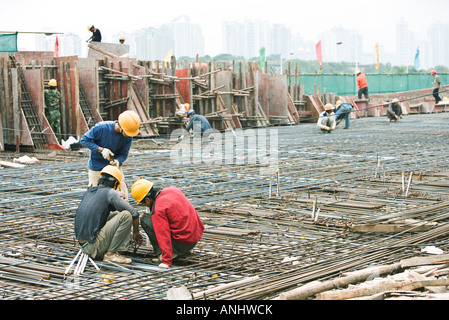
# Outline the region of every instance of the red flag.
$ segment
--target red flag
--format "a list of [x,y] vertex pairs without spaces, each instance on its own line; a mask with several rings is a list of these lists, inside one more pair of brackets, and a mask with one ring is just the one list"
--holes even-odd
[[316,50],[318,62],[320,67],[320,71],[322,68],[322,53],[321,44],[321,40],[317,43],[316,48]]
[[58,37],[56,37],[54,52],[54,56],[57,57],[59,57],[59,46]]

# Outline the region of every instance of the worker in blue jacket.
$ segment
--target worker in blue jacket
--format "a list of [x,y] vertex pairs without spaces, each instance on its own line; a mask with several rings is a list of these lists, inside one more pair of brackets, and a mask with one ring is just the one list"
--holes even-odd
[[335,114],[336,125],[338,126],[338,124],[344,120],[345,120],[345,125],[344,129],[349,129],[350,127],[350,117],[351,113],[353,110],[353,105],[349,103],[344,103],[340,100],[339,99],[336,103],[336,107]]
[[[189,109],[186,113],[186,115],[189,120],[189,122],[185,130],[185,131],[190,132],[190,136],[193,137],[196,131],[195,129],[199,127],[199,130],[202,134],[209,130],[213,129],[212,128],[207,118],[201,115],[196,114],[194,110],[193,109]],[[178,139],[178,140],[182,140],[184,137],[184,135],[181,135]],[[191,132],[189,131],[194,130]]]
[[[104,121],[97,124],[81,137],[80,143],[91,151],[88,163],[88,174],[89,180],[88,187],[92,187],[97,186],[101,171],[105,166],[110,165],[116,166],[121,170],[122,165],[127,159],[134,137],[138,135],[141,122],[139,116],[133,111],[128,110],[119,115],[118,121]],[[122,171],[121,192],[123,197],[128,200],[128,191]]]

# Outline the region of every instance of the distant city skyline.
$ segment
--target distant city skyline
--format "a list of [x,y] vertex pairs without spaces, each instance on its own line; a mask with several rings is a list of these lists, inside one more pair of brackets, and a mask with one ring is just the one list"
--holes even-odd
[[[144,29],[158,29],[181,16],[186,16],[201,28],[204,39],[204,53],[213,56],[224,53],[224,41],[222,27],[224,22],[267,21],[277,28],[275,32],[281,38],[289,28],[292,43],[304,42],[306,46],[294,49],[299,59],[314,51],[314,45],[321,40],[325,43],[324,36],[335,28],[339,28],[359,34],[363,41],[360,47],[360,60],[373,55],[374,47],[377,42],[381,50],[380,63],[387,62],[391,53],[396,54],[397,38],[397,22],[404,19],[407,24],[408,34],[405,46],[420,47],[423,56],[430,54],[433,60],[443,59],[445,38],[445,28],[441,22],[444,18],[438,12],[448,12],[449,2],[445,0],[435,0],[431,2],[424,2],[420,0],[382,0],[372,1],[354,0],[299,2],[292,3],[286,0],[271,1],[267,0],[228,0],[220,6],[212,6],[210,2],[205,0],[182,1],[171,0],[169,8],[149,3],[129,3],[125,10],[122,1],[98,0],[94,2],[79,0],[75,4],[57,3],[46,0],[36,2],[29,0],[18,0],[3,3],[0,15],[0,31],[24,31],[61,32],[80,36],[82,44],[81,50],[87,53],[87,45],[85,41],[91,36],[86,27],[92,23],[100,29],[106,42],[116,42],[115,36],[122,33],[132,34]],[[19,34],[19,49],[35,50],[35,39],[29,35]],[[344,45],[336,47],[332,44],[332,50],[328,49],[323,54],[324,62],[327,55],[346,55]],[[161,37],[151,44],[154,48],[166,39]],[[414,52],[404,51],[399,54],[413,56]],[[283,41],[271,44],[280,48]],[[148,32],[145,37],[152,37]],[[440,50],[434,49],[436,44]]]
[[[248,59],[257,57],[261,47],[266,48],[267,55],[281,55],[281,59],[316,60],[315,42],[308,41],[300,34],[296,34],[286,25],[275,23],[271,23],[267,20],[224,21],[221,26],[222,32],[222,42],[217,54],[211,55],[206,51],[207,43],[201,26],[191,21],[190,17],[183,15],[174,19],[158,28],[151,26],[127,33],[121,32],[110,35],[103,35],[103,42],[117,43],[120,36],[126,36],[126,42],[130,47],[130,57],[142,60],[163,60],[170,50],[178,57],[186,56],[191,57],[208,55],[212,57],[221,54],[230,54]],[[383,43],[379,42],[380,62],[400,66],[413,66],[416,49],[420,48],[420,70],[439,65],[449,66],[449,57],[446,53],[449,45],[449,24],[433,23],[426,31],[429,36],[426,40],[418,40],[418,36],[412,32],[407,21],[403,18],[396,20],[394,30],[394,46],[387,48]],[[374,45],[368,51],[364,51],[365,37],[357,30],[351,30],[339,26],[335,26],[317,36],[322,41],[323,55],[323,62],[349,62],[362,65],[374,64],[376,60]],[[61,55],[77,55],[81,57],[87,57],[87,45],[80,35],[73,33],[58,35]],[[53,51],[56,35],[50,36],[36,36],[35,48],[26,50]],[[25,50],[19,45],[19,50]]]

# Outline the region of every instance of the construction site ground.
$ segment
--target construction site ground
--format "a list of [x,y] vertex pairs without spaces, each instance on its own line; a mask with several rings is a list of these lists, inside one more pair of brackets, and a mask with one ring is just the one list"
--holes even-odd
[[[0,168],[0,300],[167,300],[187,292],[183,299],[206,300],[278,300],[291,297],[287,294],[302,287],[343,278],[347,274],[379,266],[389,266],[418,257],[434,261],[423,272],[419,264],[407,264],[387,274],[377,274],[380,279],[399,273],[414,272],[426,278],[422,281],[438,280],[439,288],[444,288],[448,260],[445,255],[449,250],[449,113],[407,115],[397,123],[388,123],[386,117],[371,117],[352,120],[350,130],[344,130],[342,122],[332,134],[322,134],[314,123],[253,129],[269,134],[277,130],[279,176],[262,163],[238,162],[235,155],[232,163],[176,163],[171,155],[177,143],[167,137],[134,141],[129,157],[123,168],[129,188],[140,176],[150,179],[160,188],[175,185],[183,191],[197,210],[205,226],[203,238],[189,255],[176,258],[173,267],[165,269],[150,261],[154,257],[151,245],[147,242],[136,249],[131,245],[125,254],[133,259],[132,265],[120,265],[96,260],[99,271],[89,262],[81,275],[65,274],[66,269],[80,249],[75,240],[74,221],[76,210],[87,187],[87,170],[88,150],[23,153],[7,152],[0,153],[0,160],[10,162],[22,156],[36,157],[39,161],[19,168]],[[382,292],[382,299],[429,299],[446,298],[445,291],[438,293],[426,286],[405,290]],[[318,291],[301,298],[311,300],[319,299]]]

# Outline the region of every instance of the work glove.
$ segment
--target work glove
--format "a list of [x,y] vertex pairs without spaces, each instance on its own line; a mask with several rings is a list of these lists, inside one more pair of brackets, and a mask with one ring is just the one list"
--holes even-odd
[[118,160],[116,159],[110,161],[110,165],[115,166],[118,168],[120,167],[120,164]]
[[114,152],[113,154],[109,149],[105,148],[104,147],[101,151],[101,153],[104,159],[109,160],[107,161],[112,161],[114,156]]
[[170,267],[166,264],[164,263],[160,263],[162,264],[159,264],[159,267],[169,268]]

